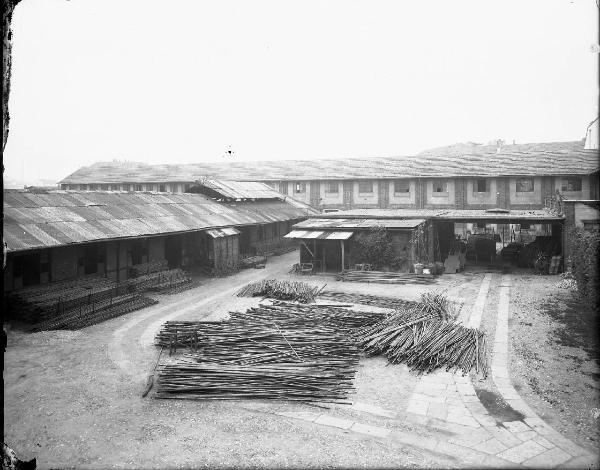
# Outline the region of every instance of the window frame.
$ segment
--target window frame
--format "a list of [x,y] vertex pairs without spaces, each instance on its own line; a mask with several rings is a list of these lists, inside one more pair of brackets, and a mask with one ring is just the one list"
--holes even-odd
[[[473,192],[476,193],[487,193],[489,192],[489,188],[488,179],[486,178],[476,178],[474,182]],[[482,192],[481,188],[481,184],[479,184],[483,182],[483,185],[484,189]]]
[[[339,190],[339,182],[337,181],[328,181],[326,184],[325,189],[325,193],[328,194],[333,194],[338,195],[340,191]],[[335,191],[331,191],[333,187],[335,187]]]
[[294,182],[294,194],[305,194],[306,192],[306,182],[299,181],[295,181],[297,182]]
[[[515,179],[515,192],[518,193],[533,193],[535,190],[535,179],[532,177],[520,177]],[[522,183],[525,181],[530,181],[531,183],[530,189],[526,190],[522,190]]]
[[[448,195],[448,180],[444,179],[439,179],[441,180],[433,180],[432,183],[432,195],[435,196],[444,196]],[[439,186],[444,190],[440,191],[436,191],[436,185],[439,184],[443,186]]]
[[[361,194],[368,194],[370,195],[374,193],[374,185],[372,180],[359,180],[358,183],[358,193]],[[365,191],[361,189],[361,185],[365,185],[367,184],[371,185],[370,186],[370,190],[366,191]]]
[[[582,190],[582,179],[581,177],[573,176],[563,177],[561,184],[561,191],[564,192],[581,192]],[[578,183],[577,185],[579,189],[569,189],[569,183],[571,183],[575,181]]]
[[[410,180],[402,179],[398,180],[394,180],[393,185],[394,196],[399,196],[410,195],[410,188],[411,190]],[[399,191],[397,185],[402,184],[406,184],[406,190],[404,191]]]

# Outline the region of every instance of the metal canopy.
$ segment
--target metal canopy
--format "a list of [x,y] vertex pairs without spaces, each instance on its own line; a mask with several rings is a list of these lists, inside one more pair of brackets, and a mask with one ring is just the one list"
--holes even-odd
[[219,229],[214,229],[206,230],[205,232],[213,238],[219,238],[223,237],[236,235],[240,234],[240,231],[233,227],[227,227]]
[[341,232],[337,231],[329,232],[320,231],[300,230],[294,230],[284,236],[285,238],[304,239],[317,239],[340,240],[345,240],[350,238],[355,232]]

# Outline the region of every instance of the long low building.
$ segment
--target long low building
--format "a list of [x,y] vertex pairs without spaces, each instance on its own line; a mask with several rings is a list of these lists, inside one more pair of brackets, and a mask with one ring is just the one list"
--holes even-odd
[[143,191],[176,192],[188,191],[196,182],[208,178],[223,178],[239,181],[262,181],[281,193],[317,208],[328,210],[345,210],[357,208],[440,209],[487,209],[493,207],[512,209],[541,209],[558,190],[566,199],[599,199],[599,167],[598,148],[589,148],[581,141],[507,145],[488,145],[466,144],[429,150],[417,155],[395,157],[267,161],[259,162],[229,162],[171,165],[151,165],[140,163],[101,162],[78,170],[61,181],[62,189],[119,189]]
[[234,187],[226,182],[210,182],[211,195],[197,194],[163,194],[143,192],[68,191],[59,190],[38,193],[16,190],[4,190],[4,291],[10,291],[29,286],[94,274],[110,277],[118,281],[127,279],[132,266],[166,260],[169,267],[207,266],[220,273],[235,268],[240,258],[275,249],[286,244],[284,237],[293,224],[317,213],[309,206],[287,198],[265,186]]

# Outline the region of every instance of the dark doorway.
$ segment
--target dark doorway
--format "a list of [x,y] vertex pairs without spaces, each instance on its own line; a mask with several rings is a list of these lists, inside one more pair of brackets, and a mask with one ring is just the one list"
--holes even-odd
[[85,245],[84,250],[84,275],[93,274],[97,273],[98,267],[99,256],[99,252],[98,245],[94,244],[89,245]]
[[22,263],[23,275],[23,287],[40,284],[40,257],[39,252],[35,254],[24,255]]
[[180,236],[176,235],[166,237],[165,244],[165,255],[168,263],[168,267],[171,268],[181,267],[182,261],[182,240]]

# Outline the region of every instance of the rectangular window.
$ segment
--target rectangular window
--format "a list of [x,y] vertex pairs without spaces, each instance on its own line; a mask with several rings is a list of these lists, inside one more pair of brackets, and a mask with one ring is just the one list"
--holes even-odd
[[484,222],[477,222],[477,228],[481,228],[485,229],[486,227],[486,223]]
[[142,185],[138,185],[140,184],[136,185],[135,186],[135,191],[142,191]]
[[371,181],[359,181],[358,186],[358,192],[361,193],[373,193],[373,182]]
[[585,220],[581,222],[583,222],[583,226],[584,230],[589,231],[600,231],[600,220]]
[[100,187],[101,190],[109,190],[109,185],[105,184],[101,184]]
[[475,192],[483,193],[488,192],[487,180],[485,178],[481,178],[476,180],[475,185]]
[[577,177],[569,177],[562,180],[562,185],[561,190],[564,192],[576,192],[581,191],[582,186],[582,182],[581,178]]
[[338,194],[339,192],[339,184],[340,183],[331,181],[327,183],[325,188],[325,192],[328,193]]
[[159,185],[159,192],[165,192],[165,186],[166,185],[163,184]]
[[90,190],[96,190],[98,189],[98,185],[94,184],[90,184],[89,187]]
[[294,186],[294,192],[297,193],[305,193],[306,191],[306,183],[304,182],[296,182]]
[[521,223],[519,227],[519,230],[529,230],[530,228],[530,224],[528,223]]
[[534,190],[534,179],[532,178],[518,178],[516,181],[516,192],[533,192]]
[[397,180],[395,181],[394,182],[394,193],[398,194],[399,193],[409,193],[410,191],[410,182],[407,180]]
[[447,191],[447,182],[443,180],[437,180],[435,181],[434,181],[432,186],[433,188],[433,193],[446,193]]

